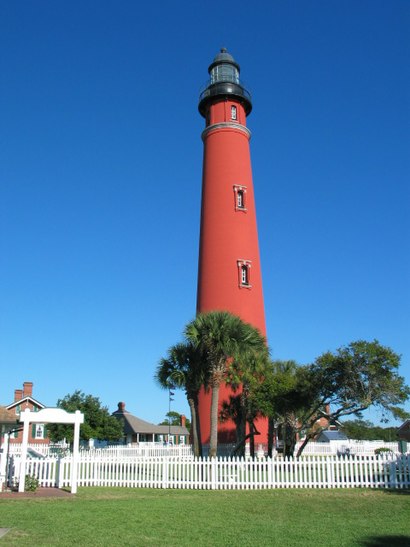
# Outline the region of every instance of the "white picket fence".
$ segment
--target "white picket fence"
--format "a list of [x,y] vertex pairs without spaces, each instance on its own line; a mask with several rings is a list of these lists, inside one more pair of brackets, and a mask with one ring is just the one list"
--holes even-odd
[[[111,456],[136,457],[185,456],[193,455],[192,445],[165,445],[161,443],[140,443],[136,445],[114,445],[101,448],[81,448],[81,452],[99,455],[107,454]],[[373,455],[375,450],[379,448],[386,448],[397,454],[400,450],[397,442],[346,440],[348,441],[333,441],[329,443],[319,443],[310,441],[303,450],[303,455],[327,455],[354,454]],[[69,444],[63,443],[45,444],[31,443],[28,448],[44,456],[63,455],[70,455]],[[230,456],[235,444],[218,444],[218,456]],[[9,446],[9,455],[20,455],[22,444],[11,444]],[[263,457],[267,452],[267,445],[257,444],[256,451],[258,457]],[[203,452],[205,456],[208,452],[208,445],[203,445]],[[249,443],[246,447],[246,455],[250,456]],[[294,455],[303,441],[299,441],[296,446]]]
[[[33,451],[44,456],[52,456],[57,454],[66,453],[70,453],[70,444],[62,442],[60,443],[52,443],[48,444],[42,443],[28,443],[28,449]],[[8,451],[10,455],[20,455],[22,451],[22,443],[10,443],[8,447]]]
[[[399,453],[399,446],[398,442],[371,441],[347,440],[342,441],[332,441],[328,443],[322,442],[314,442],[310,441],[303,450],[303,455],[313,455],[338,454],[355,455],[359,454],[366,455],[373,455],[376,449],[385,448],[390,450],[394,453]],[[296,445],[295,450],[295,454],[296,454],[303,441],[299,441]]]
[[166,445],[159,443],[141,443],[137,446],[111,446],[100,449],[91,449],[80,451],[85,455],[89,454],[96,456],[135,458],[142,457],[167,457],[172,456],[179,457],[193,456],[193,450],[191,445]]
[[[122,457],[149,457],[172,456],[185,456],[193,454],[192,445],[165,445],[162,443],[141,443],[138,445],[130,445],[132,446],[118,445],[109,446],[102,448],[80,448],[80,452],[84,454],[104,455]],[[47,457],[66,455],[70,455],[70,444],[54,445],[38,444],[30,443],[27,448],[40,455]],[[21,450],[22,444],[9,444],[9,455],[21,455]]]
[[[133,487],[146,488],[201,489],[219,489],[223,490],[238,489],[309,488],[349,488],[358,487],[381,488],[410,488],[410,455],[390,456],[310,456],[297,459],[259,459],[255,460],[216,458],[215,459],[187,457],[144,457],[132,458],[115,456],[109,457],[87,453],[81,455],[78,465],[78,486]],[[70,486],[70,474],[71,458],[47,458],[40,460],[27,460],[26,465],[26,474],[37,477],[41,486],[51,486],[64,487]],[[10,467],[10,481],[19,476],[20,457],[14,455]]]

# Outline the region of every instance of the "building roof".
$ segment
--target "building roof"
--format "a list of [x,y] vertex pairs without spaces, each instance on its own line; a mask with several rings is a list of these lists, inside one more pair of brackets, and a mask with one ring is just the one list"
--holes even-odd
[[118,408],[118,410],[111,414],[124,423],[124,434],[160,434],[165,435],[170,432],[173,435],[183,435],[188,436],[189,432],[187,428],[182,426],[175,426],[161,425],[152,424],[137,417],[125,410],[125,405],[121,403],[124,406]]
[[5,407],[4,406],[0,406],[0,423],[3,424],[11,424],[16,425],[18,421],[18,418],[15,413],[9,410]]
[[45,405],[36,400],[32,397],[28,395],[24,397],[6,406],[8,407],[5,407],[9,410],[19,405],[23,405],[25,403],[28,405],[29,402],[33,405],[41,409],[45,408]]
[[400,440],[403,440],[410,441],[410,419],[407,419],[397,430],[397,435]]
[[398,432],[405,431],[410,429],[410,419],[408,419],[399,427],[398,428]]
[[324,430],[326,431],[322,431],[318,437],[317,441],[320,442],[341,441],[347,441],[348,437],[342,432],[337,430]]
[[215,65],[220,64],[226,63],[234,65],[239,71],[240,69],[238,62],[237,64],[233,57],[230,53],[229,54],[226,48],[221,48],[220,52],[216,55],[208,70],[209,70],[210,73],[212,69]]

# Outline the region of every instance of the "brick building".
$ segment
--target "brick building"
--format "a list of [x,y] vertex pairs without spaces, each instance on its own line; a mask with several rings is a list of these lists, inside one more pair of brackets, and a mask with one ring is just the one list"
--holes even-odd
[[[9,412],[14,414],[17,421],[21,413],[27,408],[31,411],[37,412],[46,407],[42,403],[36,400],[33,396],[33,382],[23,382],[23,389],[15,389],[14,394],[14,401],[5,407]],[[29,433],[29,443],[44,444],[49,444],[49,440],[47,434],[45,424],[33,424]],[[16,431],[10,438],[10,443],[22,443],[22,430],[20,431]]]

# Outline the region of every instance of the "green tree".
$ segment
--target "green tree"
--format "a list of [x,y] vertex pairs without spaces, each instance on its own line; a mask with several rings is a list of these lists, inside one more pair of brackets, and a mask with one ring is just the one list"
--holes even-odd
[[382,346],[378,341],[369,342],[359,340],[339,349],[334,353],[327,352],[318,357],[312,365],[298,366],[293,362],[274,362],[272,372],[258,388],[254,396],[260,411],[269,417],[270,434],[273,430],[273,424],[280,427],[284,441],[284,455],[293,455],[297,434],[305,434],[305,439],[298,451],[299,456],[308,442],[315,437],[330,424],[337,422],[344,416],[355,416],[360,417],[362,412],[371,406],[380,408],[386,417],[391,414],[396,418],[405,418],[409,415],[401,407],[410,395],[409,387],[405,385],[404,380],[398,373],[401,357],[387,347]]
[[381,345],[377,340],[370,342],[360,340],[338,349],[335,353],[327,352],[318,357],[313,364],[306,369],[305,385],[301,384],[298,389],[302,393],[309,393],[308,405],[298,413],[299,424],[298,431],[306,430],[306,437],[298,452],[300,456],[308,441],[316,436],[325,426],[320,425],[320,418],[324,419],[325,423],[332,423],[344,416],[354,415],[359,416],[365,410],[371,406],[381,409],[386,420],[389,415],[402,419],[409,416],[401,407],[410,395],[410,390],[398,372],[401,357],[389,348]]
[[[110,415],[107,407],[103,406],[98,398],[91,395],[86,395],[78,389],[72,394],[68,394],[64,398],[57,401],[57,407],[61,408],[69,412],[74,412],[79,409],[84,415],[84,423],[80,428],[80,436],[81,440],[95,439],[100,440],[115,441],[123,438],[123,427],[120,421]],[[61,424],[49,424],[48,429],[50,438],[54,441],[59,441],[65,438],[69,442],[73,442],[73,426]]]
[[172,386],[185,390],[186,395],[191,415],[191,422],[192,426],[191,431],[194,453],[198,457],[202,455],[200,424],[198,413],[198,397],[201,386],[207,383],[207,377],[203,359],[201,354],[201,350],[189,342],[183,342],[170,347],[167,352],[167,356],[161,359],[159,363],[154,377],[157,383],[164,389],[168,389]]
[[206,375],[211,390],[210,443],[209,457],[216,457],[217,448],[219,392],[221,384],[226,381],[227,371],[236,362],[244,361],[250,353],[266,352],[266,340],[256,328],[244,322],[238,317],[227,312],[217,311],[200,314],[185,327],[185,337],[201,354],[206,364]]
[[[176,411],[170,411],[166,413],[166,418],[158,425],[166,425],[179,426],[181,423],[181,419],[182,415]],[[191,425],[190,421],[187,417],[186,420],[186,427],[189,431]]]
[[293,454],[296,441],[296,435],[298,424],[298,415],[302,409],[306,408],[307,401],[311,402],[314,395],[306,380],[306,368],[300,366],[294,361],[274,360],[263,381],[257,388],[253,395],[255,404],[263,415],[268,417],[268,455],[272,456],[273,440],[275,432],[278,439],[279,433],[283,444],[283,452],[286,457]]
[[341,430],[351,439],[362,440],[382,440],[386,442],[393,442],[397,440],[397,427],[386,427],[376,426],[370,421],[359,419],[355,420],[347,420],[342,422],[340,426]]

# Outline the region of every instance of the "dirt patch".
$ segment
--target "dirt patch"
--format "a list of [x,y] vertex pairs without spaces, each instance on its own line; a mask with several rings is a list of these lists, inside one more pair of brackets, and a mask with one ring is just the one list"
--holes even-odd
[[34,492],[18,492],[12,491],[0,492],[0,500],[5,499],[22,499],[45,498],[51,498],[72,497],[71,492],[57,488],[39,488]]

